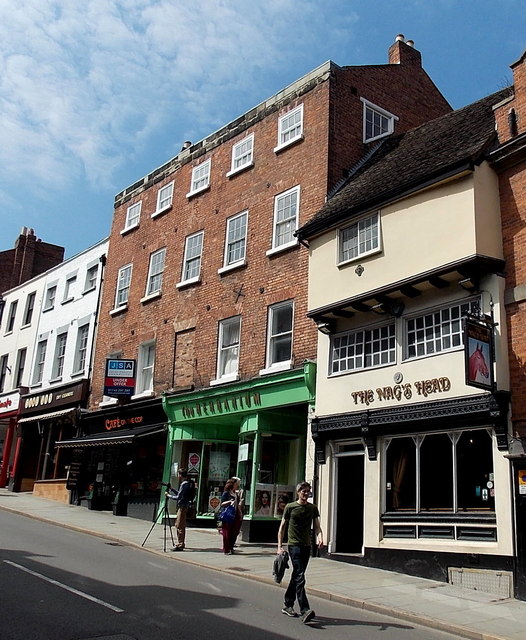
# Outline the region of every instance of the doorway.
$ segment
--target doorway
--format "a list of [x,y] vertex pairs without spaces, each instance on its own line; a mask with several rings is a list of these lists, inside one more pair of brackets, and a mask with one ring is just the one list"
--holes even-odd
[[364,462],[365,458],[362,444],[341,446],[335,458],[336,466],[335,478],[336,482],[336,499],[334,506],[333,520],[336,532],[335,553],[344,553],[361,554],[363,550],[364,532]]

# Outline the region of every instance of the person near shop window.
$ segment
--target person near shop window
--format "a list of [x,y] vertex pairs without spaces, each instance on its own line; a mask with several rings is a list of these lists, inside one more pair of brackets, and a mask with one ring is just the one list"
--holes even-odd
[[311,492],[311,485],[304,481],[296,486],[297,500],[286,505],[278,532],[278,555],[284,553],[283,542],[286,532],[288,536],[288,551],[292,567],[292,572],[289,584],[284,595],[284,606],[281,613],[291,617],[298,617],[294,605],[297,598],[303,624],[312,621],[315,615],[309,604],[305,589],[306,579],[305,575],[311,552],[311,530],[313,526],[316,534],[318,548],[323,547],[323,536],[319,519],[320,515],[317,506],[308,502]]
[[242,494],[239,488],[240,479],[236,477],[232,477],[226,483],[221,498],[221,509],[224,509],[230,505],[236,506],[236,515],[234,521],[230,522],[222,521],[221,532],[223,539],[223,552],[226,554],[234,554],[234,548],[236,540],[239,534],[243,517],[242,510]]
[[166,493],[167,497],[176,501],[177,503],[176,522],[175,522],[177,538],[177,543],[172,551],[183,551],[185,547],[186,527],[186,523],[188,507],[195,497],[195,484],[192,479],[188,478],[188,474],[186,469],[180,469],[178,473],[179,481],[179,489],[175,490],[171,487]]

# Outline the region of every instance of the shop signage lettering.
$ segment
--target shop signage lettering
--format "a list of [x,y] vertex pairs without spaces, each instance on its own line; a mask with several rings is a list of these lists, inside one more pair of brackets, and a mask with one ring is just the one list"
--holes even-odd
[[107,419],[105,422],[105,429],[110,430],[118,428],[129,425],[135,425],[143,423],[143,415],[125,418]]
[[203,416],[210,416],[242,410],[249,409],[255,407],[261,406],[261,396],[259,392],[242,394],[222,399],[218,399],[196,403],[193,405],[183,407],[182,410],[184,418],[193,418]]
[[7,409],[11,407],[12,403],[12,402],[9,398],[4,401],[0,401],[0,409]]
[[44,394],[26,398],[25,401],[25,409],[40,407],[48,405],[53,402],[53,393],[48,393]]
[[447,392],[451,390],[451,383],[449,378],[445,377],[441,377],[409,383],[399,384],[392,386],[379,387],[376,390],[370,389],[351,392],[351,396],[355,404],[362,404],[369,405],[376,401],[386,401],[393,400],[400,401],[403,399],[410,400],[415,395],[427,397],[433,394]]

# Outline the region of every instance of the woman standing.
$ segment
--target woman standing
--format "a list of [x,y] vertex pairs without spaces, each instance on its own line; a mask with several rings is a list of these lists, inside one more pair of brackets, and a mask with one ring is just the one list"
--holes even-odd
[[239,533],[242,516],[240,495],[239,490],[239,479],[234,477],[229,479],[226,483],[221,498],[221,511],[231,505],[235,507],[236,511],[235,519],[231,522],[222,521],[221,533],[223,537],[223,550],[224,554],[233,554],[235,542]]

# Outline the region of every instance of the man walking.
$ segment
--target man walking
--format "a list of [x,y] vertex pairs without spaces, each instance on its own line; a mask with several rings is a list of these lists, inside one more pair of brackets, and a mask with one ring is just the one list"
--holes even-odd
[[278,533],[278,554],[284,553],[283,542],[286,531],[288,535],[288,551],[292,566],[292,575],[284,597],[284,605],[282,613],[291,617],[298,617],[293,605],[297,599],[300,610],[302,622],[306,623],[311,622],[315,615],[314,611],[310,608],[305,589],[306,580],[305,575],[311,552],[311,529],[313,524],[317,539],[318,549],[323,546],[323,537],[319,519],[320,514],[316,505],[308,502],[311,491],[311,485],[305,481],[296,486],[298,500],[294,502],[287,504],[284,510]]
[[177,544],[172,551],[183,551],[185,547],[186,523],[188,506],[195,499],[195,484],[188,476],[186,469],[180,469],[178,473],[179,481],[180,482],[178,491],[171,489],[166,493],[167,497],[177,501],[176,523],[175,521],[177,537]]

